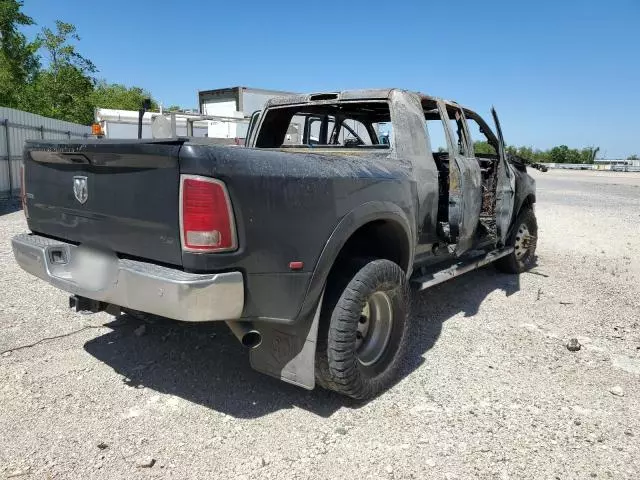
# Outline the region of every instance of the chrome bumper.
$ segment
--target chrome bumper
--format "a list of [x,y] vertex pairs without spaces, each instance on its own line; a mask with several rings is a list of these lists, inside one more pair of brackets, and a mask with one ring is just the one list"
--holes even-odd
[[79,254],[81,247],[32,234],[20,234],[12,238],[12,247],[17,263],[26,271],[69,293],[122,307],[184,321],[197,322],[219,320],[234,320],[240,318],[244,304],[244,290],[243,277],[240,272],[205,274],[196,274],[143,262],[107,257],[108,268],[100,274],[100,286],[87,286],[76,273],[82,266],[78,259],[85,258]]

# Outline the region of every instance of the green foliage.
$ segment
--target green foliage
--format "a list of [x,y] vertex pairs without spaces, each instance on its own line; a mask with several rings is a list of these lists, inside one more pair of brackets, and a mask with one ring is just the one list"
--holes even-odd
[[94,118],[94,105],[91,101],[91,96],[93,92],[93,80],[78,68],[72,65],[60,65],[56,70],[49,69],[38,74],[35,80],[29,87],[30,111],[49,117],[87,125],[92,123]]
[[[33,25],[35,21],[21,12],[23,2],[19,0],[0,0],[0,105],[28,111],[50,117],[88,125],[94,121],[94,110],[98,107],[133,110],[139,109],[144,98],[152,98],[148,92],[138,87],[128,87],[117,84],[109,84],[105,81],[97,82],[93,75],[98,71],[94,63],[79,53],[77,47],[80,38],[74,25],[57,20],[54,29],[45,26],[34,42],[27,42],[26,37],[19,31],[19,27]],[[46,67],[41,66],[39,53],[41,53]],[[157,103],[152,101],[153,108],[157,110]]]
[[71,42],[80,40],[73,25],[57,21],[55,32],[48,28],[44,28],[40,37],[40,44],[47,54],[49,61],[48,68],[39,70],[27,88],[28,96],[22,104],[28,110],[45,116],[78,123],[87,124],[92,123],[94,115],[94,108],[91,102],[91,95],[94,89],[94,80],[90,75],[97,70],[92,62],[88,60],[78,53],[75,47]]
[[493,155],[497,154],[494,147],[492,145],[485,141],[478,141],[474,142],[474,152],[478,154],[493,154]]
[[81,72],[88,74],[95,73],[97,70],[94,64],[77,52],[75,46],[70,43],[72,41],[80,41],[80,37],[77,33],[74,25],[57,20],[55,32],[47,27],[43,28],[39,38],[42,46],[48,54],[50,62],[49,68],[54,71],[67,66],[72,66]]
[[[106,108],[132,110],[138,110],[141,106],[144,99],[151,98],[151,94],[147,91],[139,87],[129,87],[119,84],[109,84],[105,81],[101,81],[96,86],[91,95],[91,103],[97,107]],[[158,110],[158,106],[156,102],[152,100],[152,110]]]
[[640,157],[638,155],[634,154],[629,156],[628,155],[627,160],[640,160]]
[[510,146],[506,147],[507,152],[525,159],[532,163],[572,163],[589,164],[594,163],[596,155],[600,148],[589,147],[580,149],[569,148],[567,145],[560,145],[547,150],[534,149],[531,147],[520,147]]
[[39,59],[36,53],[39,47],[39,42],[27,42],[26,37],[18,30],[18,26],[28,26],[34,23],[32,18],[20,12],[23,2],[15,0],[0,0],[0,104],[15,108],[19,108],[25,96],[25,85],[33,78],[39,67]]

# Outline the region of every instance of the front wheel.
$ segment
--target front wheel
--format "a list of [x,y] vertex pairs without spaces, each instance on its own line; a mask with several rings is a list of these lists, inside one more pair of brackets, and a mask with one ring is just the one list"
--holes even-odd
[[515,222],[515,227],[507,241],[507,247],[513,247],[514,251],[510,254],[497,260],[495,264],[500,271],[519,274],[529,269],[533,266],[537,241],[538,230],[536,217],[533,209],[529,207],[525,207],[519,214]]
[[316,376],[321,386],[356,399],[369,399],[390,386],[395,380],[408,345],[409,309],[409,293],[405,273],[398,265],[388,260],[374,260],[355,267],[356,274],[344,282],[328,286],[318,339]]

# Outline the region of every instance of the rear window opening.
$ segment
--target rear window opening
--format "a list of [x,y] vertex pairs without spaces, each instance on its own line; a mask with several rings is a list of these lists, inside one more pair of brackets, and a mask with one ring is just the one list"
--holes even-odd
[[392,133],[392,127],[388,102],[370,102],[351,102],[316,105],[301,105],[271,109],[266,112],[256,143],[256,148],[297,148],[304,147],[386,149],[390,148]]
[[339,94],[335,93],[329,93],[327,94],[317,94],[311,95],[309,99],[312,101],[333,100],[337,100]]

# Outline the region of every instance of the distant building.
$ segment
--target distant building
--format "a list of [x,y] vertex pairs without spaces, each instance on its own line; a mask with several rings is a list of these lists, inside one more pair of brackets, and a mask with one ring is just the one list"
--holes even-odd
[[618,159],[595,159],[595,169],[600,170],[627,171],[640,171],[640,160]]
[[[274,90],[268,90],[237,86],[238,87],[225,88],[201,91],[198,92],[200,114],[207,115],[228,117],[245,118],[250,117],[253,112],[262,109],[268,99],[279,96],[294,95],[294,93]],[[248,123],[235,123],[232,134],[239,138],[245,138],[247,131]],[[220,136],[216,128],[227,129],[228,125],[224,122],[219,122],[219,126],[214,123],[210,128],[211,135]]]
[[260,89],[237,86],[238,87],[225,88],[201,91],[198,92],[200,113],[204,115],[211,115],[222,116],[231,115],[235,112],[241,112],[246,117],[250,116],[254,111],[262,109],[266,101],[273,97],[291,95],[296,93],[281,91]]
[[[237,143],[243,142],[247,132],[248,119],[254,111],[262,109],[266,101],[277,96],[292,95],[288,92],[240,87],[231,87],[198,92],[199,111],[159,112],[145,112],[142,123],[142,138],[163,138],[172,136],[190,136],[232,140]],[[138,138],[138,111],[131,111],[97,108],[95,114],[95,121],[101,125],[104,135],[108,138]],[[163,120],[157,117],[174,118],[176,123],[169,129],[169,124],[163,128],[157,128],[155,134],[153,125]]]

